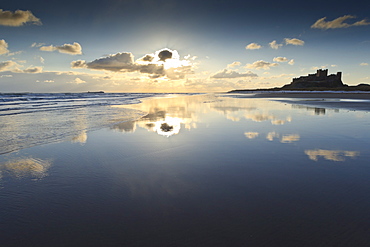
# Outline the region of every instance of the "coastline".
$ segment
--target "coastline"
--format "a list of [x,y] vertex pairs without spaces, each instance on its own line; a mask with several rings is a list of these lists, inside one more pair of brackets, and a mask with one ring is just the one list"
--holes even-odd
[[297,92],[283,91],[278,92],[261,92],[237,93],[240,94],[250,94],[249,98],[265,98],[291,104],[302,105],[306,105],[321,108],[329,108],[342,109],[353,110],[370,111],[370,93],[361,91],[355,92],[332,92],[328,91],[322,92],[315,91],[307,92],[301,91]]
[[322,92],[318,91],[304,92],[303,91],[297,92],[284,91],[280,92],[269,92],[257,93],[252,97],[265,98],[318,98],[345,99],[359,99],[370,100],[370,92],[345,92],[347,91],[341,92],[332,92],[328,91]]

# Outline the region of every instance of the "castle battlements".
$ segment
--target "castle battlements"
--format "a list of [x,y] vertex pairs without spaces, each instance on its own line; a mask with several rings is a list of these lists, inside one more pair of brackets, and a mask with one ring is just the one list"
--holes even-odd
[[302,76],[298,78],[293,78],[293,81],[301,80],[310,81],[320,81],[330,79],[337,79],[341,80],[342,72],[337,72],[337,74],[330,74],[328,77],[328,69],[323,69],[325,70],[320,69],[314,74],[308,74],[308,76]]

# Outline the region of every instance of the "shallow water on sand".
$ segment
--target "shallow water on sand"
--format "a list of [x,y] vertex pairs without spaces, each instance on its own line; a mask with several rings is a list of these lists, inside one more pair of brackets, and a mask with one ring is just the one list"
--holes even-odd
[[[110,108],[102,121],[93,128],[80,128],[89,125],[99,118],[85,118],[66,126],[76,133],[84,129],[83,134],[51,143],[40,141],[33,145],[0,156],[0,232],[1,246],[367,246],[370,242],[370,162],[370,112],[339,109],[328,109],[255,98],[241,98],[230,95],[198,95],[192,96],[144,100],[142,104],[104,106]],[[141,113],[125,121],[109,121],[121,112]],[[47,116],[53,124],[55,122],[57,111]],[[26,122],[35,115],[23,115]]]

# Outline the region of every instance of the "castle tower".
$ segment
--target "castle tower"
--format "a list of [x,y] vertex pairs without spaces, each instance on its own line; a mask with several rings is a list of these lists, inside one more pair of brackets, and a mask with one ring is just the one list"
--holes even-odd
[[342,72],[337,72],[337,77],[340,81],[341,80]]
[[319,69],[318,71],[317,69],[316,77],[322,78],[323,77],[327,77],[328,73],[328,69],[322,70],[323,69]]

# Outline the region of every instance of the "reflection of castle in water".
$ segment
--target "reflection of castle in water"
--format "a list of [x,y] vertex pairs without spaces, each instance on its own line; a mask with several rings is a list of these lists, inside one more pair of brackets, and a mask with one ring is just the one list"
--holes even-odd
[[329,109],[316,107],[312,107],[300,105],[293,104],[292,107],[292,108],[301,109],[306,109],[308,111],[312,111],[316,114],[314,115],[324,115],[328,112],[327,111],[335,112],[338,113],[339,111],[339,109]]

